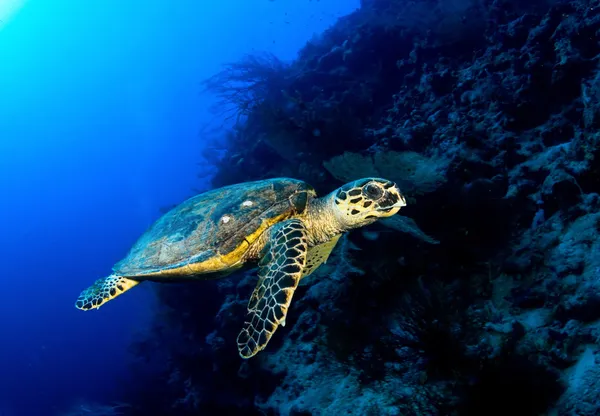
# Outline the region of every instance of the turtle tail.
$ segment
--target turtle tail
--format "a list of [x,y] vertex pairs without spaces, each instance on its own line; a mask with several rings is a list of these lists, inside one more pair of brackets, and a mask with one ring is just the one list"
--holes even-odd
[[96,280],[92,286],[82,291],[77,300],[74,306],[78,309],[85,310],[97,309],[105,303],[111,300],[140,283],[139,281],[116,275],[113,274],[107,277]]

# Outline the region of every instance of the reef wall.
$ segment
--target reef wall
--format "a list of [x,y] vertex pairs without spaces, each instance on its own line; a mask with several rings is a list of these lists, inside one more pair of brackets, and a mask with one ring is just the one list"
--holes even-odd
[[353,232],[344,237],[327,264],[300,284],[284,327],[278,330],[266,350],[247,362],[238,358],[235,341],[256,279],[253,271],[216,281],[160,286],[161,308],[154,333],[134,346],[138,356],[165,362],[164,378],[148,381],[136,397],[138,412],[161,409],[161,414],[312,415],[445,415],[520,414],[597,415],[600,404],[600,132],[600,1],[567,1],[433,0],[364,0],[361,8],[306,45],[291,65],[269,55],[253,56],[231,65],[205,83],[209,90],[220,96],[237,125],[228,133],[213,182],[214,187],[280,175],[304,179],[323,195],[352,178],[374,175],[396,180],[407,194],[408,206],[401,210],[402,219]]

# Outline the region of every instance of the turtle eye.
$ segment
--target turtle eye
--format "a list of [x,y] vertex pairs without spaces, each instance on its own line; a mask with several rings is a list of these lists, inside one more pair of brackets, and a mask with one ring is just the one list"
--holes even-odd
[[383,196],[384,191],[380,187],[376,185],[371,183],[372,184],[367,184],[363,189],[364,194],[371,199],[376,200],[377,200]]

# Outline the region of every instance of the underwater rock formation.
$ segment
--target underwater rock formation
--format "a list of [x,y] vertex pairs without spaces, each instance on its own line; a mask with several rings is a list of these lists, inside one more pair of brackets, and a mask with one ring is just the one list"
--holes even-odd
[[[165,362],[164,379],[144,382],[128,402],[137,402],[140,414],[161,408],[161,414],[314,415],[427,415],[538,414],[596,415],[599,407],[600,279],[600,4],[597,0],[524,2],[507,0],[363,0],[361,8],[306,45],[291,66],[272,58],[251,58],[226,69],[206,84],[228,102],[239,121],[227,137],[227,149],[218,161],[213,186],[284,175],[308,181],[322,195],[349,179],[378,173],[405,185],[409,203],[400,213],[413,221],[375,227],[345,236],[326,265],[300,284],[285,325],[274,337],[267,350],[249,361],[238,360],[235,341],[254,282],[253,273],[194,285],[160,286],[161,309],[154,334],[136,344],[138,355]],[[231,102],[223,83],[240,77],[250,85]],[[148,391],[162,392],[149,398]]]

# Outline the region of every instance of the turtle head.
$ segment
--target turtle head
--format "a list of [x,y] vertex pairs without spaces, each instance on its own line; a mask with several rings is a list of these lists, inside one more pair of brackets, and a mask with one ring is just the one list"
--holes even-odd
[[333,202],[335,214],[337,218],[344,227],[349,229],[356,228],[373,223],[378,219],[393,216],[399,211],[401,207],[406,206],[406,200],[395,183],[385,179],[377,178],[364,178],[349,183],[341,187],[333,192]]

